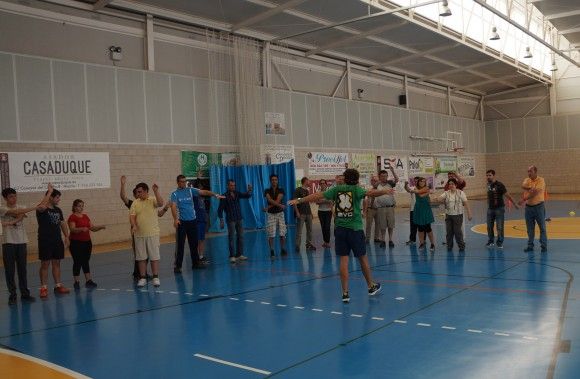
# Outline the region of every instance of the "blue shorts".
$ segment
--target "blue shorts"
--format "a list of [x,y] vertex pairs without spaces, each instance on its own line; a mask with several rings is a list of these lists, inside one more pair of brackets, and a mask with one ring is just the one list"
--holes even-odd
[[203,241],[205,240],[206,230],[206,225],[208,225],[204,222],[197,222],[197,233],[198,241]]
[[336,227],[334,232],[335,240],[335,247],[336,255],[341,256],[348,256],[352,250],[354,257],[360,257],[366,255],[366,249],[365,236],[363,230],[354,230],[342,227]]

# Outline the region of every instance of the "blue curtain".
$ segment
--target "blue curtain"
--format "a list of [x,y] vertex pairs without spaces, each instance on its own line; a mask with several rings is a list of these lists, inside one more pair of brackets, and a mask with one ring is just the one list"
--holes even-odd
[[[244,227],[248,229],[264,228],[266,221],[266,214],[263,210],[267,204],[264,195],[265,190],[270,187],[270,182],[269,178],[271,174],[276,174],[279,178],[279,187],[283,188],[286,194],[283,200],[284,203],[291,199],[295,188],[295,171],[294,160],[286,163],[267,165],[224,166],[212,165],[210,168],[210,185],[213,192],[222,194],[226,192],[227,188],[227,180],[232,179],[236,181],[236,189],[241,192],[246,192],[248,183],[253,186],[253,196],[249,199],[240,199]],[[218,232],[226,230],[220,228],[217,213],[219,203],[218,199],[212,198],[210,209],[210,232]],[[285,209],[285,217],[287,223],[294,224],[293,210],[290,206]]]

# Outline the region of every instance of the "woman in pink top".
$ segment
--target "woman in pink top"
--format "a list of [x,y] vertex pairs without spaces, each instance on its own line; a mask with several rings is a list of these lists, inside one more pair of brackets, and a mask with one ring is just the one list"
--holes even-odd
[[92,281],[90,270],[89,262],[92,250],[92,242],[90,236],[91,231],[95,232],[106,228],[104,225],[98,226],[93,225],[87,215],[83,213],[84,207],[84,202],[77,198],[73,203],[72,209],[73,213],[68,217],[68,223],[70,230],[70,250],[73,261],[73,265],[74,289],[80,289],[79,277],[81,267],[84,273],[86,281],[85,288],[93,288],[98,287],[96,283]]

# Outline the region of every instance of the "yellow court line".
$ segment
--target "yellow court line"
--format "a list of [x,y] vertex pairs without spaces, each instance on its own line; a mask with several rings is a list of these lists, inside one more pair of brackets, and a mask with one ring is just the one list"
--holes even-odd
[[3,379],[28,379],[32,378],[55,379],[69,379],[73,378],[80,379],[88,379],[89,377],[60,366],[22,353],[0,348],[0,371]]
[[[551,218],[551,221],[546,222],[546,226],[548,237],[548,239],[580,239],[580,217],[564,217],[562,218]],[[516,220],[506,220],[504,226],[504,231],[505,237],[527,239],[527,232],[525,220],[520,219]],[[486,224],[479,224],[472,227],[471,230],[476,233],[487,235],[487,228]],[[539,230],[537,226],[535,236],[539,238]]]

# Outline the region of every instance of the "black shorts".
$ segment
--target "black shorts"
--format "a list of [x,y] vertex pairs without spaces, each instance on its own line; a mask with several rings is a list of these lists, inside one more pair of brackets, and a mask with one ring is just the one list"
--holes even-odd
[[419,232],[423,232],[428,233],[432,231],[431,224],[428,224],[424,225],[417,225],[417,228]]
[[342,227],[336,227],[334,232],[335,240],[335,247],[336,255],[341,256],[349,256],[351,249],[354,256],[359,257],[366,255],[366,247],[365,236],[363,230],[354,230]]
[[39,241],[38,244],[39,258],[41,261],[54,260],[59,260],[64,258],[64,244],[62,240],[57,242],[51,241],[52,242],[43,241]]

